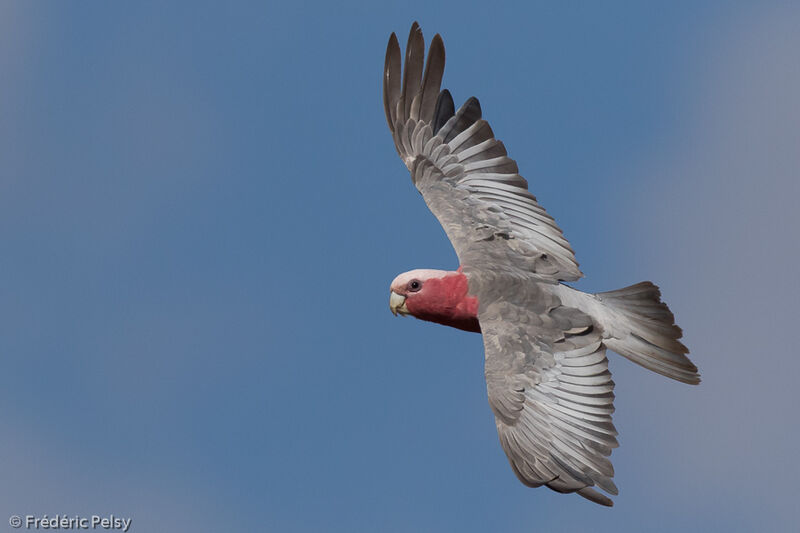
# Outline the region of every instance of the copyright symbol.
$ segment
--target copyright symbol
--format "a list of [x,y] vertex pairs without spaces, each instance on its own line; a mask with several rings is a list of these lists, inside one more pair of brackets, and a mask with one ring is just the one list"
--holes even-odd
[[9,523],[12,528],[17,528],[21,527],[22,521],[19,515],[12,515],[9,519]]

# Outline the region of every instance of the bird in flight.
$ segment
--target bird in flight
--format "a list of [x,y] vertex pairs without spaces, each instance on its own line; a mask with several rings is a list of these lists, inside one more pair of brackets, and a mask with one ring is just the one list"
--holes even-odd
[[583,277],[571,247],[552,217],[540,206],[518,168],[483,117],[478,99],[471,97],[456,111],[450,91],[441,89],[446,52],[440,35],[433,36],[426,62],[423,34],[415,21],[411,28],[403,62],[396,34],[389,37],[382,84],[385,114],[398,153],[410,172],[412,181],[446,232],[461,263],[456,271],[421,269],[399,274],[391,284],[390,305],[391,312],[482,334],[485,352],[485,374],[489,403],[495,417],[500,443],[517,478],[528,487],[546,486],[560,493],[575,493],[601,505],[614,505],[608,495],[618,495],[610,453],[618,444],[612,420],[614,393],[606,355],[607,348],[654,372],[690,385],[701,382],[696,366],[687,358],[688,349],[679,341],[682,334],[656,285],[646,281],[618,290],[592,295],[563,284]]

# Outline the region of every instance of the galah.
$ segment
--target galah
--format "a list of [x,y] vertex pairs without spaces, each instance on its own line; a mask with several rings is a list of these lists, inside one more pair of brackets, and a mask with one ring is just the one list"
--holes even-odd
[[383,84],[384,111],[398,153],[410,172],[412,181],[446,232],[461,265],[454,271],[422,269],[399,274],[391,284],[390,305],[391,312],[482,334],[485,352],[485,375],[489,404],[494,414],[500,442],[515,475],[528,487],[546,486],[561,493],[575,493],[601,505],[612,506],[612,500],[598,490],[617,496],[610,454],[618,445],[612,420],[614,393],[606,355],[607,348],[654,372],[690,385],[701,382],[696,366],[686,357],[688,350],[679,340],[683,335],[653,282],[642,282],[616,291],[588,294],[564,284],[583,277],[571,247],[552,217],[540,206],[501,141],[496,140],[476,98],[470,98],[456,111],[450,91],[440,89],[445,63],[445,49],[438,33],[431,42],[426,63],[424,37],[416,21],[411,27],[403,68],[397,35],[391,34],[386,53]]

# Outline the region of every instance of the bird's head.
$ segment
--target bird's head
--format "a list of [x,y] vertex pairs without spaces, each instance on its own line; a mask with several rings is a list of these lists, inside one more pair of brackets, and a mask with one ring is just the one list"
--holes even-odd
[[438,283],[430,280],[441,280],[451,273],[443,270],[417,269],[399,275],[394,279],[390,287],[390,309],[394,315],[414,315],[414,309],[426,309],[432,298],[439,296]]
[[456,271],[450,271],[423,269],[413,270],[397,276],[391,284],[390,309],[395,315],[410,315],[422,320],[433,322],[468,331],[479,332],[480,328],[477,317],[478,305],[477,298],[468,294],[468,279],[460,268]]

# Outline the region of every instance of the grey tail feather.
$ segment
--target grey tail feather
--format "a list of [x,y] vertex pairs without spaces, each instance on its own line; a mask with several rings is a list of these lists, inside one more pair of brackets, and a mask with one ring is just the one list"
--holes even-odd
[[623,317],[622,324],[615,324],[615,334],[605,340],[606,346],[617,353],[646,368],[670,378],[689,384],[697,384],[701,381],[697,368],[686,355],[690,352],[679,340],[682,336],[682,330],[675,324],[674,316],[667,306],[662,302],[659,288],[648,280],[622,289],[597,294],[596,297],[613,312]]

